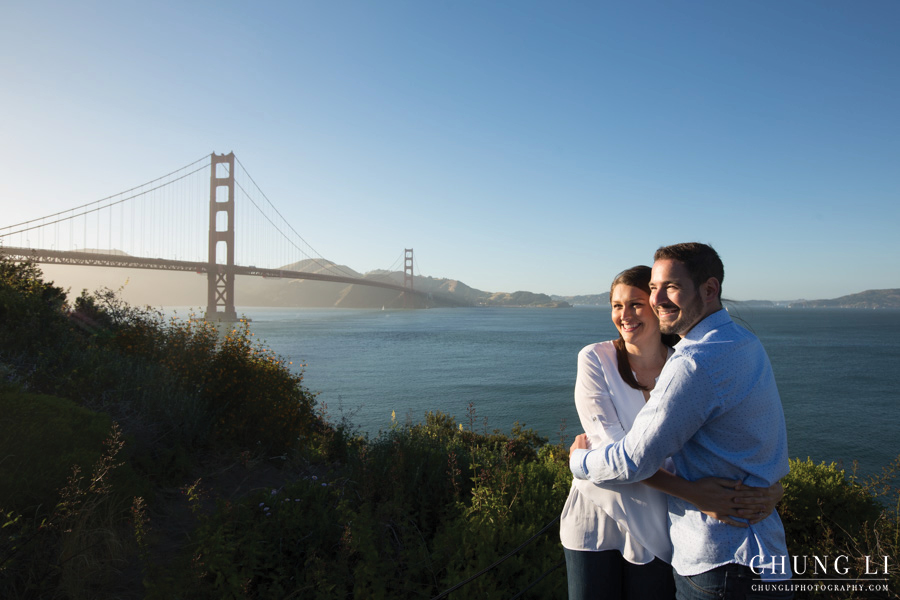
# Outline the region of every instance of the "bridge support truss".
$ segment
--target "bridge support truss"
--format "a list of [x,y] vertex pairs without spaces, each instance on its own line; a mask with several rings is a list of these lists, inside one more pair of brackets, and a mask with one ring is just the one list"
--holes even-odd
[[[234,299],[235,268],[234,260],[235,172],[235,159],[233,152],[226,155],[211,154],[208,272],[208,298],[206,320],[232,322],[237,320]],[[220,243],[225,245],[224,264],[218,262],[218,251]],[[218,167],[221,164],[227,169],[227,173],[220,173]]]

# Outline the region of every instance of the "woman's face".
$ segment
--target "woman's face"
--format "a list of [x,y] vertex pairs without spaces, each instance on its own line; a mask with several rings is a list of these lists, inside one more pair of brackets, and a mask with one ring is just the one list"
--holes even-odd
[[614,287],[610,298],[612,310],[611,317],[614,324],[622,337],[627,344],[638,344],[645,342],[660,342],[659,322],[649,303],[649,294],[639,288],[623,284],[619,284]]

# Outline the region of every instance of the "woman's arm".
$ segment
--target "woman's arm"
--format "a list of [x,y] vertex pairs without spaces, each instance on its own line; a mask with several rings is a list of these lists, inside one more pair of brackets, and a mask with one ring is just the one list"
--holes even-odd
[[578,355],[574,397],[575,405],[583,430],[592,435],[602,435],[613,441],[620,439],[626,434],[608,386],[606,370],[610,367],[597,352],[598,343],[583,348]]
[[[668,494],[690,502],[707,515],[734,526],[745,528],[766,518],[772,513],[783,495],[783,486],[778,482],[767,488],[746,486],[742,482],[715,477],[704,478],[696,481],[689,481],[661,469],[657,473],[642,482]],[[737,521],[732,517],[746,519],[747,522]]]

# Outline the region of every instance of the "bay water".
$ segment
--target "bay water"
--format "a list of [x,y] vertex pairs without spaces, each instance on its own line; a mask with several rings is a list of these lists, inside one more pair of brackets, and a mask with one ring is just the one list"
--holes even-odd
[[[417,310],[369,310],[254,308],[242,309],[256,338],[304,372],[304,383],[326,405],[331,419],[344,418],[371,437],[390,427],[393,413],[399,421],[423,422],[428,411],[441,411],[452,415],[468,429],[509,432],[516,421],[554,442],[569,441],[581,431],[573,400],[577,353],[586,344],[613,338],[617,335],[606,307],[577,307],[569,309],[510,308],[468,308]],[[849,471],[856,461],[861,476],[879,472],[900,454],[900,393],[900,311],[883,310],[755,308],[737,305],[730,309],[732,315],[761,339],[772,363],[784,407],[791,456],[840,463]]]

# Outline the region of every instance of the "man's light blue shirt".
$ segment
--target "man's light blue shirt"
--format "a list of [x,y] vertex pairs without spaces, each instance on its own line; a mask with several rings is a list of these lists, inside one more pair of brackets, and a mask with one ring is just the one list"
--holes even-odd
[[[599,484],[640,481],[654,474],[668,455],[672,457],[679,476],[691,480],[714,476],[743,481],[746,485],[768,487],[789,472],[785,422],[781,403],[768,356],[756,336],[734,323],[725,309],[704,318],[684,336],[667,362],[648,401],[624,438],[604,448],[574,451],[569,464],[575,477]],[[751,566],[766,579],[784,579],[791,576],[782,521],[776,513],[748,528],[735,527],[708,517],[687,501],[668,496],[669,529],[673,547],[673,566],[680,575],[696,575],[730,562]]]

